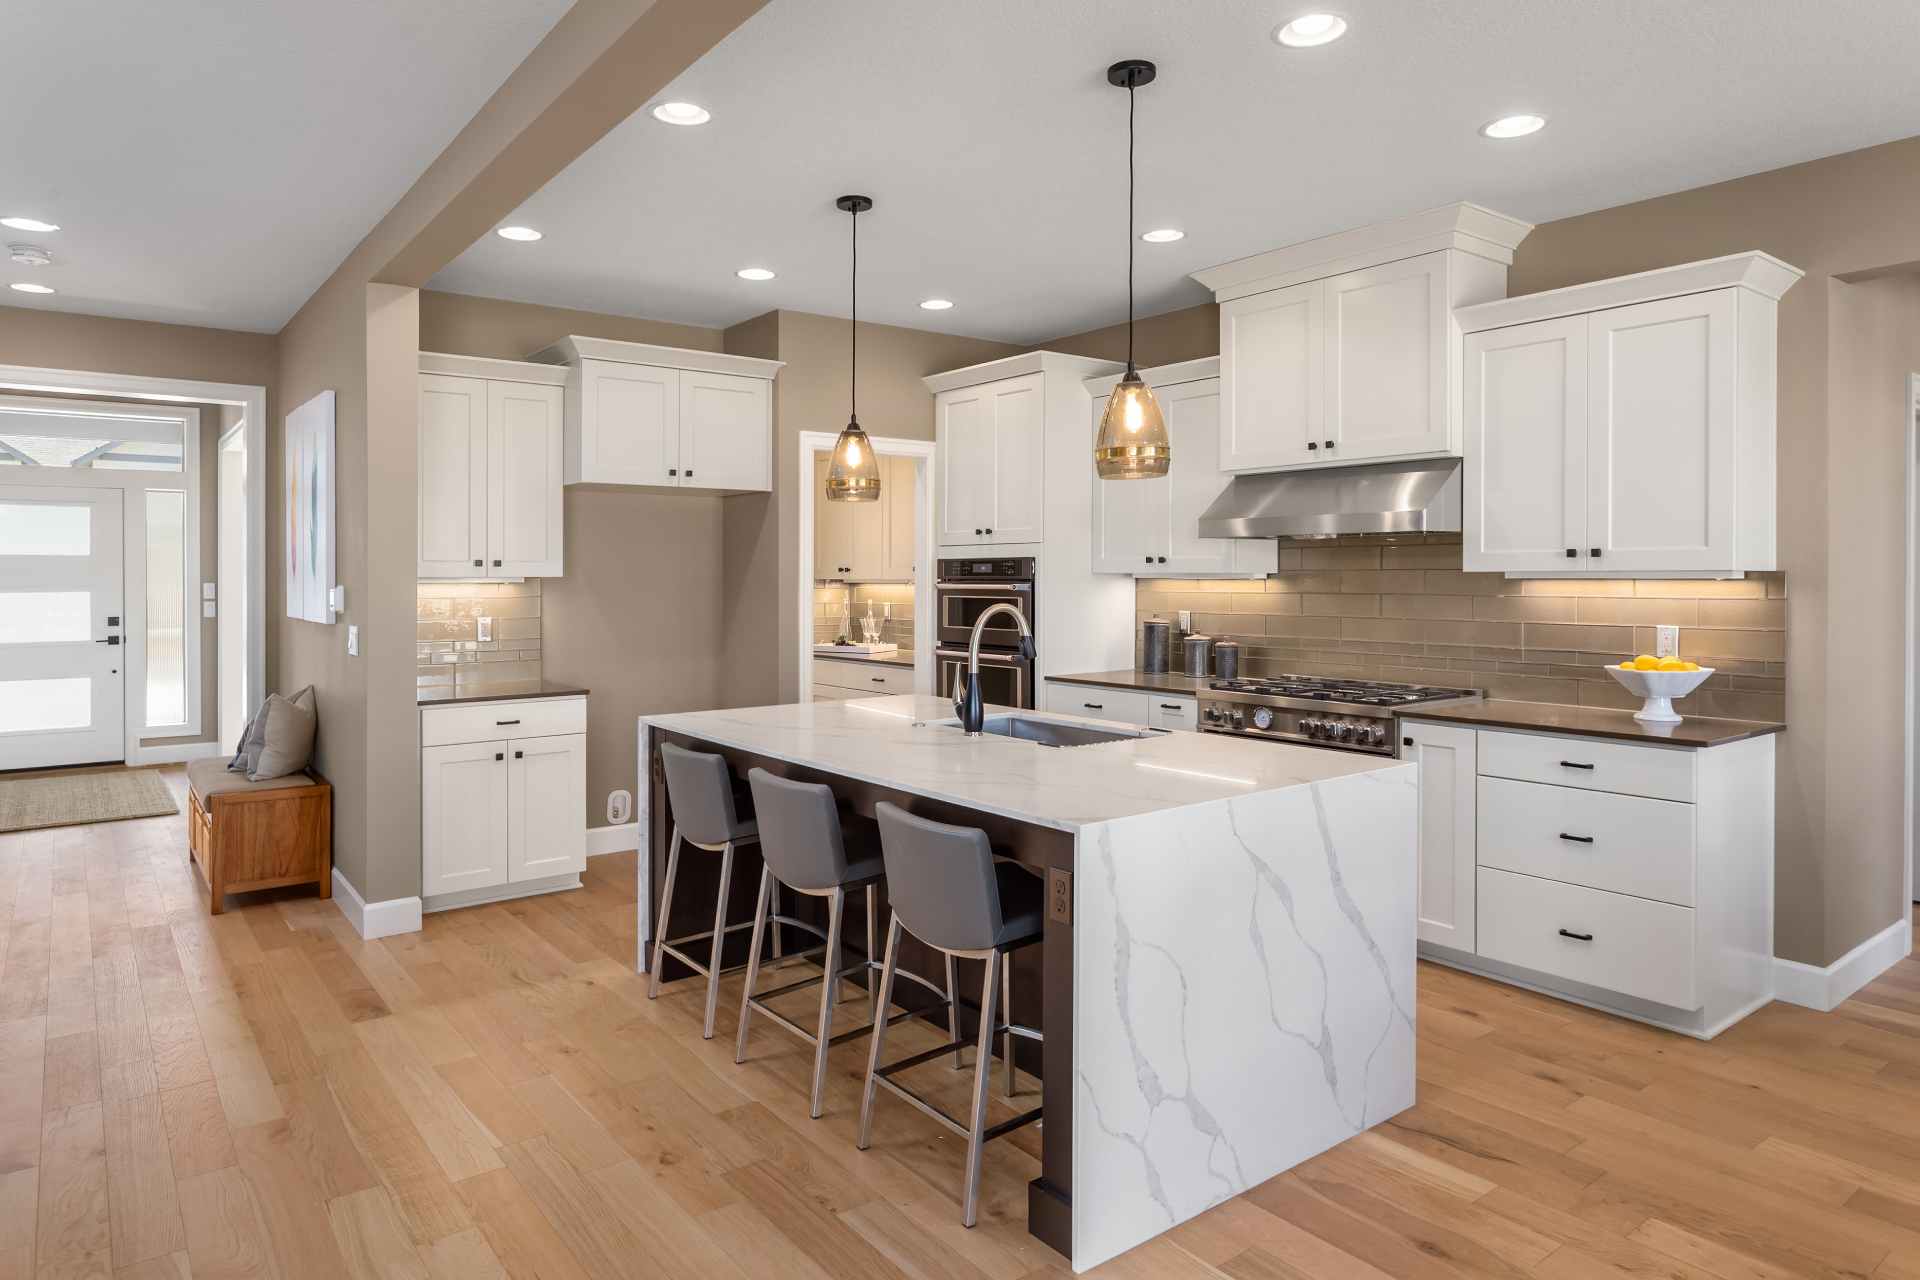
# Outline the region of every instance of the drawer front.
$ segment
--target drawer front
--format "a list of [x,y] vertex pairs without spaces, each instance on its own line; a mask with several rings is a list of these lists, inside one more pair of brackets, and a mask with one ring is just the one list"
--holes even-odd
[[1140,691],[1048,682],[1045,709],[1058,714],[1117,721],[1142,726],[1149,724],[1151,706],[1149,695]]
[[1696,1009],[1693,911],[1684,907],[1483,867],[1477,871],[1478,952],[1483,957],[1681,1009]]
[[1478,780],[1477,864],[1684,906],[1693,906],[1694,856],[1693,805],[1568,787],[1483,777]]
[[1197,731],[1197,699],[1149,693],[1148,716],[1146,722],[1149,726],[1163,729]]
[[1640,746],[1587,738],[1538,736],[1490,730],[1479,730],[1479,774],[1690,803],[1694,799],[1693,756],[1690,750]]
[[871,663],[816,658],[813,665],[813,680],[816,684],[868,695],[911,693],[913,672],[910,668]]
[[421,709],[421,745],[426,747],[527,737],[585,733],[587,720],[586,698],[562,698],[537,700],[488,702],[462,706]]

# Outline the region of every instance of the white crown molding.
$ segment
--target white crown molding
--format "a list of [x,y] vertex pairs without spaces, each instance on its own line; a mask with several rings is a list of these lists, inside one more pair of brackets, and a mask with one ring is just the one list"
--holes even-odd
[[567,368],[553,364],[423,351],[419,355],[419,373],[475,377],[493,380],[565,386],[568,375]]
[[1119,375],[1124,369],[1123,363],[1046,351],[1033,351],[1026,353],[927,376],[922,379],[929,391],[935,394],[1039,372],[1059,373],[1082,380],[1108,374]]
[[1755,250],[1459,308],[1453,314],[1464,334],[1732,287],[1745,288],[1776,302],[1805,273],[1765,252]]
[[[1220,358],[1216,355],[1139,370],[1139,374],[1149,387],[1155,389],[1220,377]],[[1090,395],[1096,399],[1108,396],[1123,374],[1108,374],[1103,376],[1086,380],[1085,385]]]
[[1908,916],[1873,935],[1828,966],[1819,967],[1775,957],[1775,999],[1825,1012],[1832,1010],[1912,952],[1912,920]]
[[570,335],[527,357],[532,362],[555,365],[577,365],[580,361],[588,359],[751,377],[774,381],[785,362],[720,353],[574,335]]
[[1402,218],[1289,245],[1192,273],[1192,278],[1213,291],[1217,303],[1445,249],[1457,250],[1510,266],[1514,250],[1532,230],[1534,225],[1465,201],[1435,208]]
[[419,931],[421,927],[422,901],[418,896],[367,903],[336,866],[332,871],[333,902],[363,940],[370,941],[389,936]]

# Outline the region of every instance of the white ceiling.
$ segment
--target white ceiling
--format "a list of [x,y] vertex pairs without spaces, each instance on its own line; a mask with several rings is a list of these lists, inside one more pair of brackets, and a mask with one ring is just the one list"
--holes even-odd
[[0,216],[27,215],[62,225],[59,233],[31,234],[0,228],[0,243],[37,242],[57,256],[50,268],[17,267],[0,254],[0,281],[34,280],[55,286],[53,297],[0,290],[0,304],[275,332],[407,189],[569,6],[564,0],[29,0],[7,6],[0,52]]
[[[847,219],[831,202],[846,190],[872,194],[878,207],[861,218],[863,318],[1013,341],[1036,341],[1124,318],[1124,93],[1104,82],[1105,65],[1128,55],[1158,61],[1161,79],[1139,93],[1140,227],[1183,227],[1184,242],[1138,246],[1142,315],[1205,300],[1188,271],[1299,240],[1466,198],[1538,222],[1920,133],[1911,68],[1920,64],[1920,9],[1904,0],[1167,0],[775,0],[661,95],[707,105],[713,123],[682,129],[636,114],[515,214],[548,237],[531,245],[485,237],[432,282],[445,290],[724,326],[776,307],[846,315]],[[1350,18],[1349,35],[1329,47],[1292,51],[1270,40],[1274,25],[1320,4]],[[1529,139],[1496,144],[1476,134],[1486,120],[1522,110],[1546,114],[1549,128]],[[753,285],[733,277],[746,264],[776,269],[777,280]],[[929,294],[956,301],[945,314],[917,309]]]

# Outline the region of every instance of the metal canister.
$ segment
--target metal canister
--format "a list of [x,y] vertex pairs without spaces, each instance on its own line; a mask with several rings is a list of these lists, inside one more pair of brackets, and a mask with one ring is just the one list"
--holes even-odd
[[1209,636],[1198,634],[1189,634],[1184,641],[1184,659],[1183,670],[1190,676],[1204,676],[1208,674],[1209,658],[1212,642]]
[[1239,678],[1241,651],[1241,646],[1238,641],[1227,637],[1214,642],[1212,650],[1215,677],[1224,680],[1230,680]]
[[1142,650],[1141,671],[1151,674],[1163,674],[1169,670],[1172,628],[1170,621],[1159,619],[1147,619],[1142,624]]

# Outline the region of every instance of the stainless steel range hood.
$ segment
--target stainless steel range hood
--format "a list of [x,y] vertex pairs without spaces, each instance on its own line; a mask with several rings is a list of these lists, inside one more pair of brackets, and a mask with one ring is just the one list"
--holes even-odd
[[1237,476],[1199,519],[1199,535],[1210,538],[1310,538],[1354,534],[1459,532],[1463,527],[1460,460],[1449,458]]

